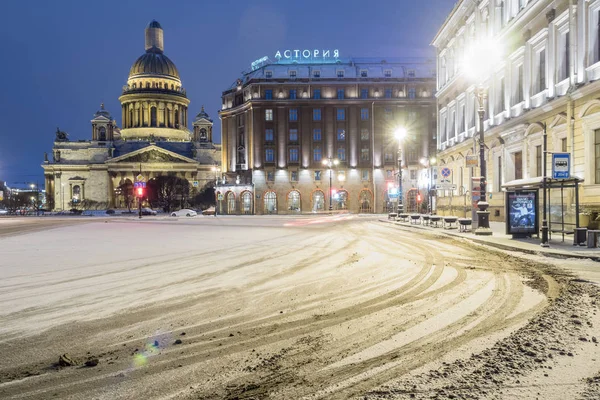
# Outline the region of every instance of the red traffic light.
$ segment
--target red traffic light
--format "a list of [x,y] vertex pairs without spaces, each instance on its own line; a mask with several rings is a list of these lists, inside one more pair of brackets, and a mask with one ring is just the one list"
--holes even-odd
[[142,187],[138,187],[137,190],[137,197],[143,197],[144,195],[144,189]]

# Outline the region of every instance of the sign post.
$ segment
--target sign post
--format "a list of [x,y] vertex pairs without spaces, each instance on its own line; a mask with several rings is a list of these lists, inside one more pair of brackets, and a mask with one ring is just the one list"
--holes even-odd
[[552,179],[566,179],[570,178],[570,153],[552,153]]

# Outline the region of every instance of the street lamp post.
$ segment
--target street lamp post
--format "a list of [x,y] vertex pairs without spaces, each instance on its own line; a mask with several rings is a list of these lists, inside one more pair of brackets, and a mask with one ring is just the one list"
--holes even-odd
[[220,203],[217,196],[217,186],[219,182],[218,177],[218,175],[221,170],[217,165],[215,165],[212,167],[212,171],[214,171],[215,175],[215,217],[217,216],[219,207],[219,203]]
[[397,213],[399,214],[404,212],[403,201],[402,174],[402,165],[403,159],[402,161],[403,156],[402,149],[402,142],[406,135],[406,129],[402,127],[398,127],[395,131],[394,134],[398,142],[398,190]]
[[329,169],[329,211],[331,214],[333,209],[332,204],[332,169],[334,165],[338,165],[340,160],[336,159],[332,159],[331,157],[326,158],[328,159],[323,160],[323,165],[327,166]]
[[433,183],[433,167],[436,162],[436,158],[432,156],[433,157],[427,158],[421,158],[421,164],[427,168],[428,177],[427,188],[428,203],[427,206],[427,213],[431,215],[433,210],[432,203],[433,195],[432,197]]
[[484,119],[485,111],[484,107],[485,97],[485,90],[481,85],[477,91],[477,97],[479,106],[478,109],[479,135],[479,144],[480,179],[480,198],[477,205],[479,209],[477,212],[478,218],[478,227],[475,231],[475,235],[493,235],[489,225],[489,216],[490,212],[488,210],[489,204],[486,200],[486,167],[485,154],[484,127]]

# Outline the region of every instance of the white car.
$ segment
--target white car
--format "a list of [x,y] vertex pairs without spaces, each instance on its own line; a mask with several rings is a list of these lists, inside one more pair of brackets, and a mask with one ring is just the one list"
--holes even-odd
[[173,212],[170,215],[173,217],[182,217],[180,216],[192,217],[197,216],[197,212],[193,210],[187,209],[181,209],[181,210]]
[[0,209],[0,215],[4,215],[8,214],[8,210],[2,209]]

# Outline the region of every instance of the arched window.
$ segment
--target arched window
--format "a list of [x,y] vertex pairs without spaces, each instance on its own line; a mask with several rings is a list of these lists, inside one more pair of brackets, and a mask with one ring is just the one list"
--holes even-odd
[[175,128],[179,128],[179,111],[177,108],[175,111],[174,118],[175,124]]
[[151,121],[150,126],[152,127],[156,127],[157,125],[157,110],[154,106],[150,108],[150,117]]
[[277,202],[276,193],[272,191],[270,191],[265,193],[264,198],[264,212],[267,214],[277,213]]
[[100,127],[98,130],[98,141],[105,141],[106,139],[106,128],[104,127]]
[[207,141],[207,132],[205,128],[201,128],[200,131],[200,141]]
[[301,211],[301,203],[300,199],[301,199],[299,191],[295,190],[293,190],[288,193],[287,200],[287,208],[288,212],[293,213],[300,213]]
[[324,193],[320,190],[315,190],[312,195],[312,212],[318,212],[323,211],[325,210],[325,206]]
[[347,210],[348,204],[348,192],[345,190],[341,190],[332,195],[332,200],[334,207],[335,210]]
[[360,192],[359,197],[359,212],[362,213],[370,213],[373,211],[372,206],[372,195],[370,191],[364,189]]
[[250,191],[246,191],[242,194],[241,199],[241,203],[242,213],[248,215],[253,214],[253,195]]
[[227,206],[227,213],[231,215],[236,213],[236,208],[235,195],[233,192],[229,192],[226,194]]
[[146,82],[146,88],[149,89],[150,87],[150,83],[148,82]]
[[72,203],[77,203],[81,201],[81,187],[78,185],[74,185],[72,191]]

